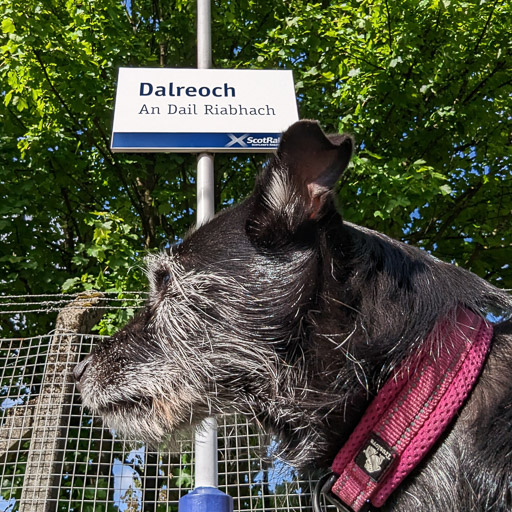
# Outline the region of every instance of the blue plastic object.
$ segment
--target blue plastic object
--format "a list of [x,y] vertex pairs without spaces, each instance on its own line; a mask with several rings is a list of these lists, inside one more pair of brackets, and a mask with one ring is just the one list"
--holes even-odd
[[213,487],[198,487],[180,498],[178,506],[179,512],[233,512],[233,501],[232,497]]

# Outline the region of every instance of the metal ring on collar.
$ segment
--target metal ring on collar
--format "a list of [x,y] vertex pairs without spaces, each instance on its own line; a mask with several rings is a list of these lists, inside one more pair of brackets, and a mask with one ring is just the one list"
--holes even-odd
[[315,487],[312,498],[312,506],[314,512],[324,512],[321,501],[321,495],[330,504],[335,506],[339,512],[354,512],[340,501],[336,496],[332,494],[331,490],[338,477],[335,473],[329,472],[320,478]]

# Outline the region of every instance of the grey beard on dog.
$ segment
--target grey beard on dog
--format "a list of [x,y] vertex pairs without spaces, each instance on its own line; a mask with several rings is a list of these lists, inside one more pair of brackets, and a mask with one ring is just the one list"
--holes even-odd
[[[328,467],[381,386],[405,357],[418,350],[438,320],[451,317],[460,304],[478,313],[511,316],[512,297],[473,274],[383,235],[343,221],[336,206],[334,189],[351,156],[353,143],[349,135],[326,136],[315,121],[300,121],[284,132],[277,154],[261,172],[251,197],[191,232],[179,246],[146,259],[150,298],[144,310],[116,335],[100,344],[75,370],[85,406],[104,417],[106,424],[127,436],[159,444],[174,432],[195,425],[210,414],[242,413],[279,438],[279,456],[296,468]],[[432,452],[389,499],[383,511],[504,511],[512,508],[512,322],[498,324],[484,370],[463,409]],[[435,340],[432,353],[443,350],[443,339]]]

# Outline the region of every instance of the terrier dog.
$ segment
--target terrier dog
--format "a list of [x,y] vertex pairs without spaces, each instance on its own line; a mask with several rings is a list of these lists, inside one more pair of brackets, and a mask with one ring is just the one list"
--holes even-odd
[[[441,321],[457,325],[457,310],[461,307],[483,318],[490,313],[506,318],[512,310],[511,296],[466,270],[440,261],[426,253],[384,235],[343,221],[338,211],[333,190],[352,156],[353,140],[347,135],[326,136],[315,121],[301,121],[291,126],[283,135],[276,155],[260,173],[252,195],[242,203],[224,211],[188,235],[179,245],[146,259],[151,294],[144,310],[116,335],[100,344],[74,371],[86,407],[103,416],[107,424],[124,435],[159,443],[174,431],[194,425],[210,414],[240,413],[250,417],[279,438],[279,456],[298,469],[329,466],[381,388],[403,365],[412,379],[417,369],[413,361],[417,352],[427,351],[434,361],[452,346],[440,335],[431,337]],[[382,511],[503,511],[512,509],[512,323],[504,321],[496,325],[483,370],[469,396],[435,445],[382,507]]]

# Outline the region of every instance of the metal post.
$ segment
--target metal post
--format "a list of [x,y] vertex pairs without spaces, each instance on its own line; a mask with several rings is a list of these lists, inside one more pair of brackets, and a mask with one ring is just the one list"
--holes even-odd
[[[217,487],[217,441],[216,432],[217,427],[215,418],[208,418],[196,433],[195,446],[196,462],[195,469],[196,487]],[[212,154],[202,153],[198,156],[197,169],[197,226],[201,225],[207,222],[215,214],[214,197],[214,158]],[[211,0],[197,0],[197,63],[199,69],[208,69],[212,67],[211,46]]]
[[212,67],[211,36],[211,0],[197,0],[197,65],[198,69],[208,69]]
[[202,153],[198,156],[197,167],[197,175],[196,179],[197,189],[197,215],[196,219],[198,227],[213,217],[214,213],[214,155],[206,153]]
[[103,312],[95,308],[103,294],[96,292],[84,292],[59,313],[56,322],[56,329],[50,346],[43,380],[31,422],[30,447],[25,472],[25,477],[19,505],[19,512],[48,512],[57,510],[57,498],[65,441],[63,434],[71,405],[73,384],[71,376],[78,354],[76,347],[79,333],[88,333],[101,317]]
[[218,478],[217,435],[217,423],[215,418],[209,416],[202,424],[195,436],[195,487],[217,487],[218,483]]
[[[196,431],[195,440],[195,489],[180,499],[179,504],[179,512],[233,512],[233,499],[217,489],[218,481],[217,434],[217,423],[215,418],[211,417],[205,420]],[[199,226],[207,222],[215,214],[214,199],[214,158],[212,154],[202,153],[198,156],[196,184],[197,182],[197,225]],[[199,69],[208,69],[212,67],[211,47],[211,0],[197,0],[197,61]]]

